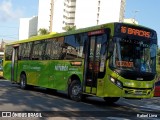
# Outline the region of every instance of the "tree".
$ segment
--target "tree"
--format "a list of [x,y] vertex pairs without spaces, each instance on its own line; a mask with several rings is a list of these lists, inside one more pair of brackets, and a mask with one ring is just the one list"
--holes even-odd
[[157,51],[157,55],[160,56],[160,48],[158,48]]
[[76,29],[76,26],[70,26],[68,25],[64,27],[64,30],[67,31],[71,31]]
[[49,34],[49,31],[48,30],[44,28],[40,28],[38,31],[39,36],[40,35],[44,35]]

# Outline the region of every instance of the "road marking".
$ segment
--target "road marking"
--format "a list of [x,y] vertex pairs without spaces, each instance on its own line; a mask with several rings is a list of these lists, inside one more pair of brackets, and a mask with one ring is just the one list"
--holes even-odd
[[106,117],[107,119],[112,120],[130,120],[130,119],[119,117]]

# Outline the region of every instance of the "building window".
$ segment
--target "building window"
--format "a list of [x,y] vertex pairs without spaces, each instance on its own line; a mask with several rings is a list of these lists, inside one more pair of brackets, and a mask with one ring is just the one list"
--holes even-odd
[[98,7],[98,12],[100,12],[100,7]]
[[100,6],[100,0],[98,2],[98,6]]

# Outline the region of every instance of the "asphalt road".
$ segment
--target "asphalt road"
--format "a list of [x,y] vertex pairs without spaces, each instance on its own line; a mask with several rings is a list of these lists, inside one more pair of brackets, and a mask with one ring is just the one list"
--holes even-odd
[[[85,100],[86,101],[80,102],[76,102],[69,99],[68,98],[66,94],[59,91],[58,92],[48,91],[44,89],[38,88],[36,88],[28,90],[24,90],[20,89],[18,85],[14,84],[11,84],[9,81],[1,79],[0,82],[0,117],[1,115],[0,120],[3,119],[24,119],[28,120],[28,116],[29,117],[31,117],[29,119],[52,119],[60,119],[64,120],[73,119],[71,120],[80,119],[93,119],[102,120],[100,119],[108,120],[106,119],[113,120],[132,120],[134,119],[145,120],[147,119],[152,120],[160,119],[160,97],[155,97],[151,99],[135,100],[130,100],[122,98],[116,103],[112,105],[107,105],[102,98],[90,97]],[[7,116],[12,116],[12,118],[11,118]]]

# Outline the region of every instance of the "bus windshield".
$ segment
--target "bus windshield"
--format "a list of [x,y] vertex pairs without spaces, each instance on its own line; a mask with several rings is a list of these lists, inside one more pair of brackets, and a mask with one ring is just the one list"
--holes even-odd
[[155,73],[156,71],[156,51],[157,47],[156,44],[151,44],[151,42],[137,40],[135,39],[128,39],[118,38],[114,38],[114,49],[113,54],[110,61],[110,66],[113,68],[126,70],[133,71],[142,72],[146,72]]

